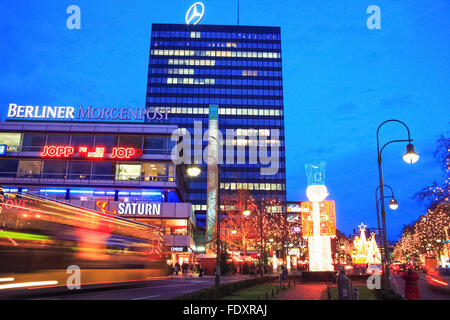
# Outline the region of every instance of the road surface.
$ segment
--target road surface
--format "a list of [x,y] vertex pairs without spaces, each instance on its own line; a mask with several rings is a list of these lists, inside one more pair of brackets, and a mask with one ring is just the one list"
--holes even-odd
[[[422,300],[450,300],[450,294],[443,293],[432,289],[428,286],[426,282],[424,273],[419,273],[420,277],[418,284]],[[399,274],[391,274],[392,284],[392,289],[396,292],[404,297],[404,281]]]
[[[202,277],[194,276],[192,277],[173,277],[172,279],[160,280],[155,280],[148,282],[143,287],[123,288],[107,289],[100,291],[90,292],[76,291],[72,294],[56,295],[58,296],[35,297],[31,299],[48,300],[167,300],[182,295],[197,291],[201,289],[214,286],[215,280],[215,276],[206,276]],[[225,277],[221,277],[221,283],[229,283],[254,278],[251,276],[229,276]]]

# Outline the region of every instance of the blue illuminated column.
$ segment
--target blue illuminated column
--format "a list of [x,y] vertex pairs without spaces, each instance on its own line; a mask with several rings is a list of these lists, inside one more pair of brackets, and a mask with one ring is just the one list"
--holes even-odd
[[320,203],[325,200],[329,194],[325,185],[325,173],[326,163],[323,161],[315,161],[305,165],[306,174],[307,174],[308,185],[306,193],[308,198],[312,204],[312,211],[309,217],[313,223],[313,229],[312,236],[308,237],[309,263],[309,271],[333,271],[331,248],[331,239],[329,235],[322,234],[321,229],[321,216]]
[[209,111],[208,147],[207,152],[207,208],[206,241],[209,247],[213,239],[216,229],[216,225],[218,217],[219,201],[219,170],[218,166],[219,152],[218,115],[218,106],[210,106]]

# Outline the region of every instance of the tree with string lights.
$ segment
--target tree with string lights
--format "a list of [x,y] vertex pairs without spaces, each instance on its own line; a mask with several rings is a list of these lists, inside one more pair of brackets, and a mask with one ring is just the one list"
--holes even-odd
[[332,241],[332,248],[333,252],[332,253],[335,259],[335,264],[347,264],[351,263],[351,257],[350,253],[351,253],[353,245],[351,240],[343,233],[338,230],[336,230],[336,236]]
[[437,141],[437,147],[435,151],[434,155],[440,164],[443,171],[442,181],[440,182],[434,181],[431,186],[426,187],[416,194],[415,197],[417,199],[422,203],[426,203],[429,207],[431,209],[435,207],[441,203],[449,203],[450,181],[450,138],[446,138],[443,134],[441,137]]

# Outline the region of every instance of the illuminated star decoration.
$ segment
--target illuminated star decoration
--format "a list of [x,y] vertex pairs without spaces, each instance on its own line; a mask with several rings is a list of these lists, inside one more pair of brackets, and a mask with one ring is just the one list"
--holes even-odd
[[358,226],[360,230],[361,231],[362,230],[366,230],[364,229],[368,226],[366,225],[364,225],[363,222],[359,225]]

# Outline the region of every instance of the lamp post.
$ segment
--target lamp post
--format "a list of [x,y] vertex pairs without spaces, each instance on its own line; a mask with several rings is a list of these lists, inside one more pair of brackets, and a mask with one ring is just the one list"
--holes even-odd
[[[378,234],[378,240],[380,249],[383,248],[383,244],[380,224],[379,213],[379,205],[380,199],[378,199],[378,191],[380,188],[380,186],[378,186],[375,191],[376,208],[377,214]],[[389,188],[391,192],[391,196],[389,197],[384,197],[387,198],[391,198],[389,205],[389,206],[392,210],[396,210],[398,207],[398,203],[394,196],[394,194],[393,190],[390,186],[385,184],[384,187],[385,187]]]
[[[378,126],[377,131],[377,151],[378,163],[379,183],[380,189],[381,211],[383,232],[384,258],[384,286],[385,290],[390,290],[389,273],[389,260],[387,240],[386,230],[385,211],[385,202],[383,177],[382,164],[382,152],[386,146],[392,143],[397,142],[408,142],[406,148],[406,152],[403,156],[404,161],[411,164],[418,161],[419,157],[414,151],[414,147],[411,143],[410,133],[409,129],[405,123],[399,120],[391,119],[383,122]],[[394,122],[402,124],[406,128],[408,136],[407,140],[404,139],[400,140],[392,140],[384,144],[380,150],[379,137],[379,132],[381,127],[385,124],[390,122]]]

